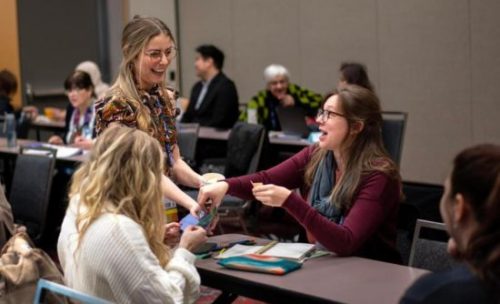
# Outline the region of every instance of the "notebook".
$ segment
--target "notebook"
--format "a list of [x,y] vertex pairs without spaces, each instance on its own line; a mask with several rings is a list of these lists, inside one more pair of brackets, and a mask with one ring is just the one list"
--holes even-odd
[[266,245],[254,245],[252,246],[237,244],[215,257],[215,258],[220,259],[237,256],[252,254],[258,254],[262,255],[288,259],[295,260],[302,260],[315,249],[315,245],[307,243],[282,243],[273,241]]
[[294,135],[303,138],[307,138],[310,132],[310,128],[307,126],[305,118],[306,114],[302,108],[298,107],[277,107],[276,110],[278,118],[280,122],[281,128],[283,132],[288,135]]

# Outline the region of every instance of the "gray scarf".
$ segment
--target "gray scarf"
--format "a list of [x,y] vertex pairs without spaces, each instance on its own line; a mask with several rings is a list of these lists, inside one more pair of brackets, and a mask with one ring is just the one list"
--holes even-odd
[[342,222],[343,218],[342,212],[337,208],[334,205],[330,200],[330,196],[335,183],[335,172],[337,165],[333,156],[333,152],[330,150],[320,162],[316,170],[311,188],[310,190],[308,199],[312,207],[325,217],[338,224]]

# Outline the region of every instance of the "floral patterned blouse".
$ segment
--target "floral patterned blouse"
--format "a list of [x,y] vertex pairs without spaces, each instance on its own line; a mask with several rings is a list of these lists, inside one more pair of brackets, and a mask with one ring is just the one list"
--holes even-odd
[[[177,135],[175,123],[176,111],[174,104],[168,101],[164,96],[163,90],[160,90],[159,86],[155,86],[149,91],[139,91],[142,102],[141,107],[146,107],[146,112],[150,112],[150,126],[145,131],[158,140],[165,151],[167,156],[167,171],[173,164],[173,151],[174,147],[177,142]],[[96,121],[96,133],[98,137],[111,123],[118,122],[126,126],[133,128],[139,128],[136,119],[138,111],[127,96],[118,88],[113,88],[106,96],[95,103]]]

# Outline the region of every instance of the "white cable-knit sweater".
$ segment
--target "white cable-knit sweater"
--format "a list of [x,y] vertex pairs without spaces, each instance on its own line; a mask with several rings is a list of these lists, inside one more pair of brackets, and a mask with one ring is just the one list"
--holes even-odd
[[150,249],[141,226],[126,216],[109,213],[104,213],[89,226],[76,253],[78,242],[78,236],[76,228],[76,214],[79,201],[75,196],[71,202],[63,222],[58,242],[58,254],[64,273],[66,284],[70,287],[107,300],[119,303],[192,303],[199,297],[200,278],[194,266],[195,256],[187,250],[181,248],[177,249],[165,269],[161,267],[157,258]]

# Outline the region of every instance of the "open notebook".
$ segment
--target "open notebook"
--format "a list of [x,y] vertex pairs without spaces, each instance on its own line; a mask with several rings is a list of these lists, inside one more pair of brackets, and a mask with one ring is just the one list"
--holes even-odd
[[215,257],[218,259],[221,259],[229,257],[238,256],[249,254],[258,254],[275,257],[290,259],[295,260],[302,260],[310,253],[315,249],[315,245],[306,243],[286,243],[272,242],[267,245],[262,246],[256,245],[252,245],[252,246],[237,244]]
[[50,153],[45,150],[36,149],[42,147],[53,149],[56,150],[56,158],[62,158],[74,156],[82,153],[83,151],[82,149],[74,147],[58,145],[54,145],[41,143],[35,143],[28,145],[24,146],[25,150],[24,151],[25,154],[50,155]]

